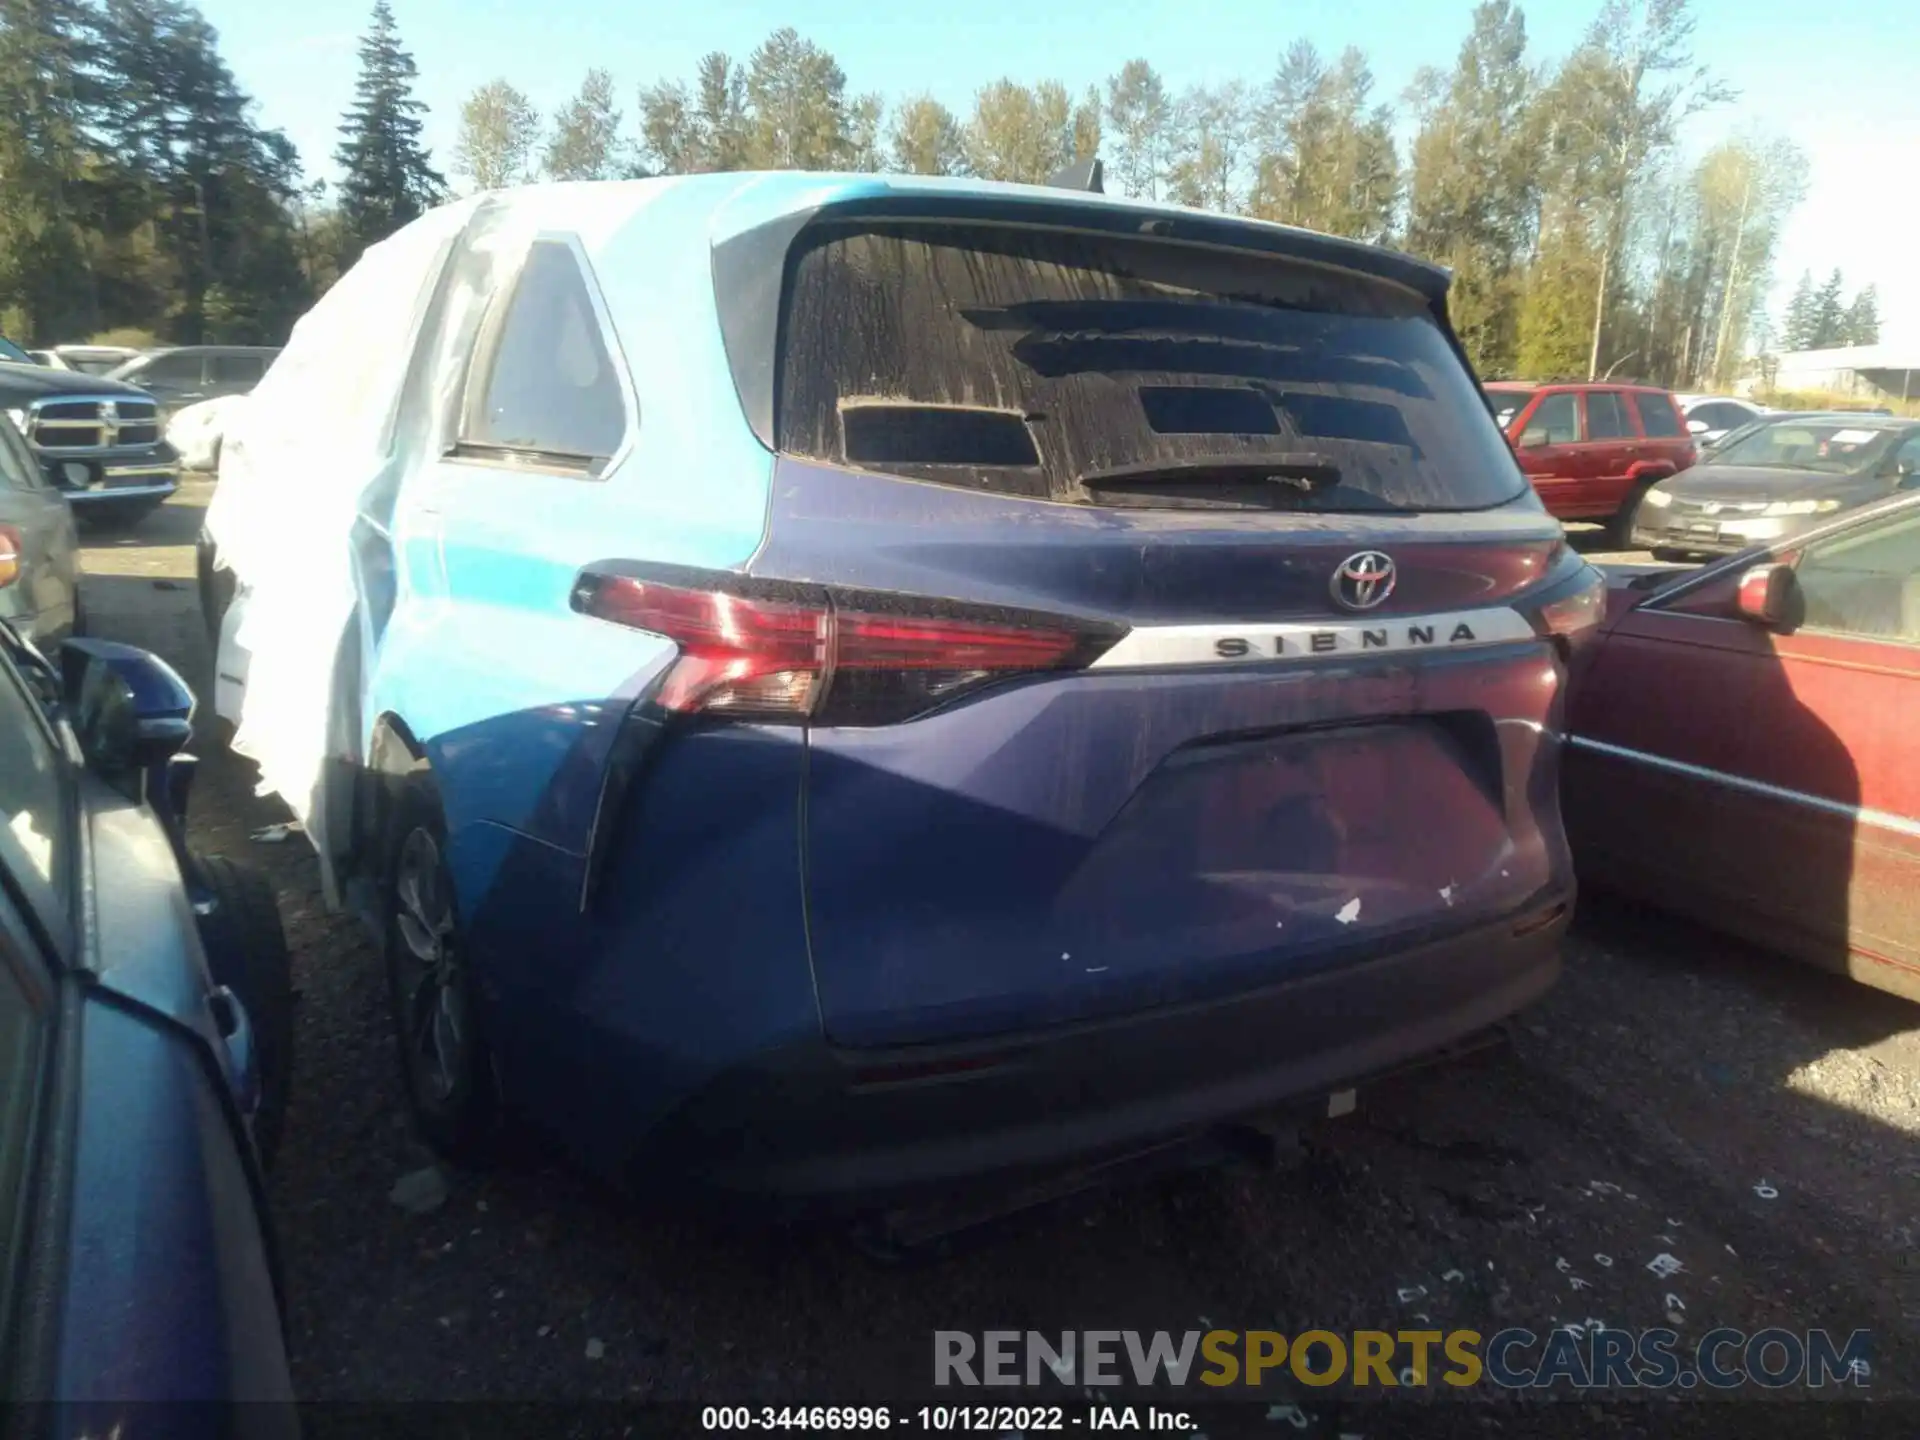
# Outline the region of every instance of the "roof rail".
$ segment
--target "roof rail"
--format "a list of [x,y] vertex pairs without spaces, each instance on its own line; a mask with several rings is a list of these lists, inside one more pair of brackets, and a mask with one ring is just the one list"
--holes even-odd
[[1103,185],[1104,169],[1103,162],[1096,156],[1069,165],[1050,176],[1046,183],[1048,187],[1072,190],[1088,193],[1104,193]]

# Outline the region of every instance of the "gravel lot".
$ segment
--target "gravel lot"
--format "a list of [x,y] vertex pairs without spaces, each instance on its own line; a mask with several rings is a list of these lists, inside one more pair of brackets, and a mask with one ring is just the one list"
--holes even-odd
[[[302,998],[294,1103],[273,1195],[290,1277],[292,1358],[303,1397],[342,1400],[627,1398],[834,1403],[922,1394],[930,1373],[934,1329],[1469,1328],[1668,1325],[1693,1338],[1716,1326],[1875,1331],[1874,1395],[1912,1394],[1920,1290],[1912,1264],[1920,1148],[1920,1009],[1656,917],[1597,907],[1581,918],[1558,991],[1516,1025],[1514,1045],[1363,1093],[1358,1113],[1319,1128],[1293,1166],[1189,1174],[1020,1216],[930,1264],[882,1268],[832,1234],[743,1235],[688,1216],[639,1211],[536,1155],[488,1175],[452,1175],[445,1204],[416,1216],[389,1200],[394,1182],[428,1162],[406,1126],[375,956],[353,922],[325,914],[305,843],[262,844],[249,837],[283,813],[253,790],[244,762],[208,763],[194,797],[196,844],[263,864],[277,880]],[[200,684],[208,663],[193,594],[191,540],[210,487],[196,481],[134,533],[90,544],[88,606],[98,633],[159,649]],[[1380,1411],[1304,1390],[1272,1397],[1302,1404],[1315,1434],[1379,1434]],[[1748,1433],[1825,1429],[1819,1406],[1741,1406]],[[1480,1431],[1529,1428],[1511,1404],[1471,1407]],[[1665,1253],[1685,1267],[1664,1279],[1647,1267]]]

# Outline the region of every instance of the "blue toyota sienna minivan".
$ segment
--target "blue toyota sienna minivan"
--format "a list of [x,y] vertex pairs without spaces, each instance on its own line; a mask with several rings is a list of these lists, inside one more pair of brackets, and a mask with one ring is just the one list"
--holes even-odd
[[[229,438],[221,491],[286,494],[316,461],[273,418],[311,409],[325,344],[397,351],[354,498],[352,533],[288,536],[349,555],[354,599],[334,656],[327,752],[295,794],[331,880],[373,918],[386,946],[408,1088],[424,1133],[450,1152],[472,1150],[504,1101],[603,1171],[792,1197],[877,1196],[1128,1152],[1340,1089],[1484,1031],[1548,988],[1574,887],[1555,794],[1568,650],[1597,620],[1600,586],[1517,470],[1448,321],[1446,272],[1382,248],[1252,221],[1042,187],[785,173],[532,188],[469,200],[369,254],[385,303],[360,326],[309,317]],[[235,601],[222,615],[221,707],[272,774],[302,774],[266,693],[288,578],[219,545]]]

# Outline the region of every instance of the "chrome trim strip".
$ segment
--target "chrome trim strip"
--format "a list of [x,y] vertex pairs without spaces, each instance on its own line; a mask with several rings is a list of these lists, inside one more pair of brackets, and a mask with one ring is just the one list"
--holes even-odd
[[1524,616],[1510,607],[1488,607],[1471,610],[1362,619],[1343,618],[1301,622],[1226,622],[1135,627],[1088,668],[1101,669],[1341,660],[1359,657],[1450,652],[1540,639],[1538,632]]
[[1569,743],[1576,748],[1770,799],[1813,809],[1862,825],[1920,840],[1920,820],[1880,810],[1846,804],[1831,799],[1617,745],[1577,735],[1569,737]]
[[96,490],[62,491],[70,504],[100,503],[105,504],[122,499],[157,496],[166,496],[176,493],[178,486],[170,481],[163,483],[121,486]]

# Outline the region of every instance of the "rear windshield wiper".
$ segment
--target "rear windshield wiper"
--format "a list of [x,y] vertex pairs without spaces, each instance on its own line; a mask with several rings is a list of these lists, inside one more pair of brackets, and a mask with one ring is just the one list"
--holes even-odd
[[1159,484],[1269,484],[1306,493],[1343,483],[1340,466],[1328,456],[1312,452],[1280,452],[1260,455],[1203,456],[1172,460],[1158,460],[1089,472],[1078,478],[1089,489],[1123,488]]

